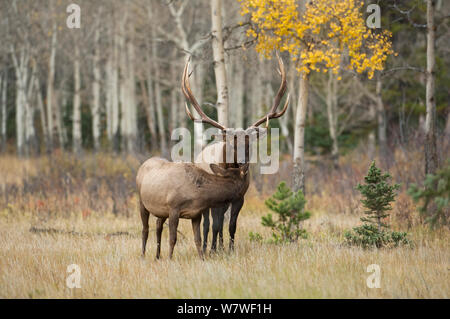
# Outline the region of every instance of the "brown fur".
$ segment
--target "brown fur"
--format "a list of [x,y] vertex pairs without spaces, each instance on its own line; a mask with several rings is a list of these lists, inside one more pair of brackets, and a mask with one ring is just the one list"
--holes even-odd
[[195,241],[199,254],[202,258],[200,229],[201,215],[204,210],[211,207],[219,207],[234,200],[240,196],[248,186],[248,165],[244,165],[239,168],[224,169],[214,164],[209,164],[213,174],[201,169],[194,164],[188,163],[175,163],[159,158],[151,158],[142,164],[138,171],[136,179],[138,191],[140,198],[141,216],[143,224],[142,241],[142,252],[144,256],[148,234],[148,217],[150,213],[158,218],[157,225],[157,259],[160,255],[161,234],[164,221],[169,217],[170,247],[169,257],[172,257],[177,237],[177,229],[179,218],[191,219],[193,228]]

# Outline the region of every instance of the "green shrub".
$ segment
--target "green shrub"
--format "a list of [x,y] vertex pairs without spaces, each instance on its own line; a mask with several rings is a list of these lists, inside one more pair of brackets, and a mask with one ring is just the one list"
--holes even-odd
[[424,183],[424,188],[420,189],[417,185],[413,184],[409,188],[408,192],[416,202],[422,201],[422,205],[420,206],[419,211],[425,218],[425,222],[429,223],[432,227],[447,225],[449,224],[450,212],[450,160],[448,160],[445,166],[441,169],[437,171],[434,175],[430,174],[426,176]]
[[390,185],[388,181],[391,177],[389,173],[382,174],[380,169],[378,169],[373,161],[370,166],[367,176],[364,177],[366,183],[357,185],[356,189],[360,191],[363,197],[361,201],[366,209],[365,211],[366,217],[362,217],[361,220],[364,224],[362,226],[354,227],[352,231],[345,231],[345,239],[347,244],[358,246],[365,248],[375,247],[379,248],[386,247],[395,247],[402,245],[410,244],[409,240],[406,232],[397,232],[388,230],[389,226],[385,222],[385,218],[389,216],[388,211],[391,210],[391,203],[395,201],[396,191],[400,186],[397,184]]
[[[306,238],[307,234],[305,230],[301,228],[301,222],[309,218],[310,218],[310,213],[304,210],[304,208],[306,201],[301,190],[294,194],[287,186],[285,182],[281,182],[277,188],[276,193],[270,198],[265,201],[265,205],[277,215],[276,221],[271,213],[270,213],[262,217],[262,225],[271,228],[272,232],[272,238],[269,242],[276,243],[285,243],[294,242],[301,238]],[[262,237],[260,234],[251,232],[250,234],[250,240],[257,241],[262,241]]]

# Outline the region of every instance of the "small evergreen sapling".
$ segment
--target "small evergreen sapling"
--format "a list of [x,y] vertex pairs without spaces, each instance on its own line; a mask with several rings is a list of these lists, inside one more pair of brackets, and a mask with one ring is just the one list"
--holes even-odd
[[[294,242],[301,238],[306,238],[306,231],[301,228],[301,222],[309,218],[311,213],[304,211],[304,208],[306,201],[302,192],[300,191],[294,194],[288,187],[285,182],[281,182],[277,188],[276,193],[270,198],[265,201],[266,206],[276,214],[278,217],[275,221],[271,213],[262,217],[262,225],[272,229],[272,238],[271,242],[276,243],[285,243]],[[250,240],[262,241],[261,235],[253,233],[250,233]]]
[[424,220],[432,226],[430,227],[437,227],[447,225],[449,225],[450,219],[450,158],[444,167],[436,172],[434,175],[428,174],[425,179],[423,190],[414,184],[411,185],[408,192],[416,202],[422,201],[422,205],[419,207],[419,211],[426,219]]
[[360,191],[364,198],[361,201],[367,210],[365,211],[366,217],[362,217],[361,220],[364,224],[358,227],[354,227],[352,231],[346,231],[345,237],[348,244],[359,246],[366,248],[371,247],[397,246],[410,243],[406,237],[408,233],[402,232],[388,231],[389,226],[385,222],[385,218],[389,216],[388,211],[391,210],[391,203],[395,201],[396,192],[399,188],[399,184],[390,185],[388,181],[391,177],[388,172],[382,174],[381,170],[377,168],[374,161],[370,165],[367,176],[365,176],[365,184],[358,184],[356,189]]
[[366,222],[370,224],[374,224],[378,227],[378,231],[388,227],[383,220],[390,215],[386,212],[392,209],[391,202],[395,201],[396,192],[395,191],[399,189],[400,185],[396,184],[391,185],[387,182],[391,177],[388,172],[382,174],[380,169],[376,168],[375,161],[372,161],[367,176],[364,176],[365,184],[358,184],[356,188],[363,195],[363,199],[361,201],[366,209],[365,213],[368,217],[362,217],[361,221]]

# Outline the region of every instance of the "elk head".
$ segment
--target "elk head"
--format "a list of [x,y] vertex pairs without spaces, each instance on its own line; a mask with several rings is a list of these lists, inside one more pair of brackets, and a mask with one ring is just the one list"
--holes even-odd
[[[190,59],[188,59],[185,65],[182,78],[182,91],[186,98],[197,112],[201,118],[195,118],[190,111],[187,102],[185,105],[185,109],[190,119],[195,122],[206,123],[212,125],[220,130],[219,136],[225,144],[223,151],[223,162],[220,166],[226,169],[239,168],[241,171],[246,170],[241,174],[246,174],[248,167],[248,163],[250,159],[249,152],[251,142],[266,135],[268,130],[269,122],[272,119],[281,117],[287,110],[289,103],[289,94],[281,111],[277,112],[280,103],[287,89],[286,73],[283,61],[277,53],[277,57],[279,66],[279,71],[281,78],[281,84],[276,96],[273,104],[268,113],[255,122],[246,129],[238,129],[228,128],[217,122],[206,115],[192,93],[190,86],[188,70],[190,63]],[[258,127],[265,122],[265,128]],[[233,154],[228,157],[227,154]]]

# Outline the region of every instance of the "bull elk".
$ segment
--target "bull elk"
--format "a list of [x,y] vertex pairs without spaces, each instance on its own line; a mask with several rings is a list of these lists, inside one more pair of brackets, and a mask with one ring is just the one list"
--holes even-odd
[[[249,137],[255,134],[259,136],[266,133],[267,129],[257,127],[261,124],[284,114],[288,105],[288,98],[282,111],[276,112],[282,97],[286,90],[286,78],[282,60],[278,57],[282,82],[273,106],[267,115],[262,118],[245,130],[245,161],[237,160],[237,152],[234,152],[234,161],[228,163],[224,160],[219,163],[200,163],[200,164],[172,162],[156,157],[150,158],[141,165],[137,173],[136,182],[140,200],[140,213],[143,225],[142,236],[142,255],[145,255],[149,229],[149,220],[150,213],[157,218],[156,225],[156,233],[157,243],[156,258],[160,259],[161,238],[164,222],[169,218],[169,240],[170,244],[169,257],[172,258],[174,249],[177,239],[177,230],[179,218],[191,219],[196,247],[200,257],[203,257],[200,229],[201,218],[211,209],[222,209],[231,203],[236,207],[233,217],[233,228],[230,220],[230,235],[234,240],[234,234],[236,227],[237,215],[243,203],[243,199],[249,185],[248,171],[249,167]],[[182,91],[199,115],[201,119],[195,119],[186,105],[186,111],[191,120],[198,122],[207,123],[219,129],[222,137],[222,159],[226,159],[226,153],[230,146],[237,147],[237,143],[229,143],[237,139],[238,134],[236,130],[227,128],[207,116],[203,111],[192,93],[188,79],[189,60],[183,70],[182,85]]]
[[[251,142],[255,140],[251,136],[256,134],[257,139],[267,134],[268,120],[280,117],[286,112],[289,102],[289,94],[281,112],[276,112],[287,88],[286,74],[283,61],[277,53],[277,58],[279,66],[279,71],[281,78],[281,83],[273,104],[268,114],[258,120],[245,130],[235,130],[217,125],[217,123],[209,118],[203,113],[195,99],[190,89],[188,80],[186,77],[188,68],[186,65],[183,77],[183,92],[188,100],[200,114],[202,122],[211,124],[219,129],[221,134],[218,142],[209,145],[197,156],[196,160],[197,166],[211,173],[209,164],[217,164],[226,169],[232,167],[237,167],[242,160],[237,159],[238,150],[237,152],[238,141],[244,141],[245,158],[244,163],[248,163],[249,159],[249,146]],[[229,230],[230,238],[229,245],[229,249],[233,250],[238,215],[244,203],[244,196],[248,188],[251,176],[247,173],[246,178],[245,187],[240,195],[233,201],[227,203],[223,206],[211,208],[211,214],[213,221],[211,250],[215,252],[217,244],[217,237],[219,234],[219,243],[223,249],[223,229],[224,215],[231,203]],[[202,212],[204,218],[203,227],[203,252],[206,252],[209,229],[210,224],[209,217],[210,208]],[[230,163],[225,162],[227,149],[234,153],[234,161]],[[186,111],[191,119],[197,121],[193,117],[186,104]],[[257,126],[265,122],[267,127],[262,129]]]

